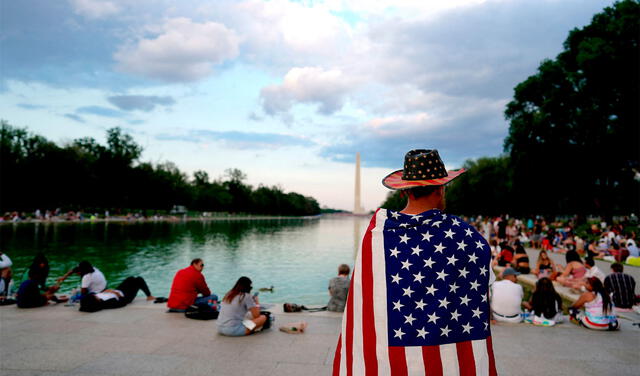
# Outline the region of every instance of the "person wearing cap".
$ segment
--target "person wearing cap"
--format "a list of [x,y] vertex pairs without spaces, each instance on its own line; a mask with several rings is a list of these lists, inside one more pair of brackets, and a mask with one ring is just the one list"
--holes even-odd
[[502,271],[502,280],[494,283],[491,287],[491,309],[493,317],[496,321],[502,322],[517,323],[522,321],[522,312],[521,307],[524,294],[522,286],[517,283],[517,276],[521,274],[510,266]]
[[204,276],[201,271],[204,269],[204,263],[202,259],[198,258],[192,260],[190,266],[180,270],[175,274],[168,299],[167,306],[171,312],[182,312],[187,309],[190,305],[207,304],[217,302],[218,298],[217,295],[211,293]]
[[81,296],[84,296],[90,293],[100,293],[106,288],[107,282],[103,273],[97,268],[87,261],[83,260],[77,266],[70,270],[64,275],[57,279],[57,285],[61,284],[68,277],[73,274],[77,274],[81,276]]
[[364,236],[355,261],[344,313],[342,329],[334,357],[333,375],[364,374],[423,374],[428,373],[457,374],[462,368],[476,375],[496,375],[496,370],[490,330],[489,286],[493,279],[490,247],[486,240],[475,228],[456,216],[445,213],[445,185],[462,174],[464,170],[447,170],[436,149],[415,149],[405,155],[403,169],[392,172],[383,179],[382,184],[389,189],[400,191],[408,200],[404,209],[397,211],[381,208],[376,211]]

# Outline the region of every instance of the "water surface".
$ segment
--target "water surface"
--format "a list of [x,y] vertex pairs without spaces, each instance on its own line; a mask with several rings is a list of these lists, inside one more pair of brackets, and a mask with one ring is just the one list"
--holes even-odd
[[[199,222],[95,223],[54,223],[8,224],[0,226],[0,244],[3,251],[12,259],[16,284],[21,280],[36,253],[42,250],[49,259],[51,270],[48,283],[54,283],[56,278],[74,266],[81,260],[88,260],[105,274],[109,287],[114,287],[127,276],[143,276],[156,296],[168,296],[171,282],[176,271],[187,266],[194,257],[203,258],[205,265],[203,272],[210,288],[219,295],[230,289],[239,276],[246,275],[253,280],[254,288],[274,286],[274,293],[261,292],[262,302],[282,302],[287,301],[304,304],[325,304],[328,299],[327,287],[329,279],[337,274],[337,266],[343,262],[353,267],[355,251],[369,219],[361,217],[325,216],[313,219],[245,220]],[[62,292],[69,291],[79,284],[79,277],[70,277],[62,286]]]

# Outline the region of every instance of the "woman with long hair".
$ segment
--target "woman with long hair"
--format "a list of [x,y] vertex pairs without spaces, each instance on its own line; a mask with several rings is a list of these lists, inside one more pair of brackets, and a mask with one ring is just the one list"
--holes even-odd
[[[244,276],[239,278],[231,290],[226,293],[221,303],[220,313],[218,319],[218,332],[223,335],[230,336],[242,336],[249,335],[258,331],[263,327],[267,320],[267,316],[260,314],[260,310],[257,295],[252,296],[250,293],[252,289],[252,281],[247,277]],[[247,312],[251,312],[251,319],[245,319]]]
[[[605,290],[601,281],[596,277],[591,277],[587,279],[585,286],[587,290],[579,298],[571,307],[571,321],[587,328],[597,330],[616,330],[618,327],[618,322],[613,310],[611,299]],[[584,307],[584,311],[579,310]]]
[[582,261],[578,253],[574,250],[570,250],[565,254],[566,264],[567,264],[563,271],[561,275],[557,277],[557,281],[563,285],[572,288],[579,288],[584,283],[585,277],[587,270]]
[[551,280],[549,278],[543,277],[537,281],[535,289],[529,302],[525,306],[533,311],[532,323],[536,325],[548,326],[552,326],[562,321],[562,299],[556,291]]
[[554,281],[557,273],[556,266],[552,259],[548,255],[548,253],[544,250],[540,250],[533,273],[539,278],[544,278],[546,277]]
[[529,259],[524,247],[520,244],[519,240],[516,240],[515,245],[515,251],[512,263],[517,271],[523,274],[529,274],[531,270],[530,269]]

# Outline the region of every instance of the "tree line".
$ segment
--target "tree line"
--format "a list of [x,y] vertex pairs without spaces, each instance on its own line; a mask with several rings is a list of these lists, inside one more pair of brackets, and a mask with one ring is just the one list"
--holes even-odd
[[[448,187],[447,200],[449,211],[470,214],[492,214],[509,213],[521,215],[542,214],[592,214],[605,215],[638,213],[640,206],[640,52],[640,1],[628,0],[615,3],[594,16],[590,25],[572,30],[563,44],[563,51],[554,59],[543,60],[535,73],[515,87],[513,100],[506,105],[505,118],[510,122],[509,131],[504,143],[504,155],[467,161],[463,167],[469,170]],[[404,202],[398,193],[391,193],[382,207],[398,209]]]
[[321,213],[316,199],[293,192],[285,193],[281,187],[253,186],[246,184],[246,175],[239,169],[227,169],[223,177],[212,180],[205,171],[196,171],[191,179],[172,162],[154,163],[140,161],[143,149],[134,139],[119,128],[108,129],[105,146],[92,138],[79,138],[61,146],[41,136],[2,121],[0,125],[0,211],[28,211],[60,208],[65,211],[101,212],[108,209],[112,213],[131,211],[143,211],[148,214],[167,211],[177,204],[196,211],[261,214],[268,215],[315,215]]

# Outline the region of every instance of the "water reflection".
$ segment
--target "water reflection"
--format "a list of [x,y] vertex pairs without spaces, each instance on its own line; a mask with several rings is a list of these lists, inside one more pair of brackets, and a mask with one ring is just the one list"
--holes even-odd
[[[192,258],[199,257],[205,261],[205,277],[214,291],[220,293],[226,291],[240,275],[249,275],[254,281],[255,287],[276,286],[275,293],[265,295],[265,299],[273,301],[291,301],[309,304],[324,304],[328,279],[334,275],[339,264],[346,263],[353,266],[353,260],[368,218],[348,217],[324,217],[311,220],[304,219],[253,221],[114,223],[51,223],[8,225],[0,225],[0,246],[13,260],[16,279],[20,278],[37,252],[42,251],[49,257],[51,268],[49,283],[84,258],[103,271],[111,286],[130,275],[143,275],[156,295],[167,295],[175,271],[188,265]],[[63,290],[71,290],[79,281],[69,279],[63,286]]]

